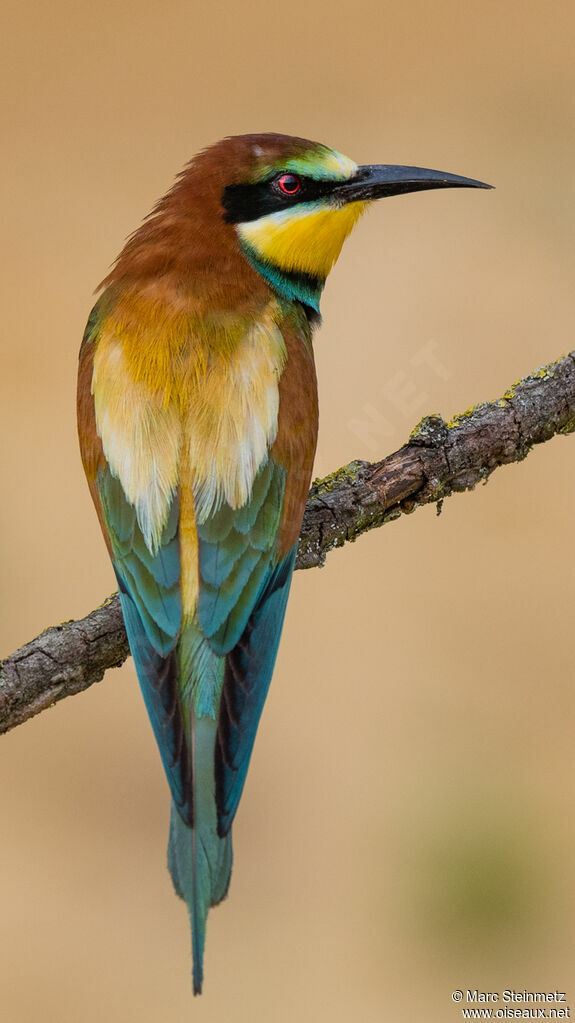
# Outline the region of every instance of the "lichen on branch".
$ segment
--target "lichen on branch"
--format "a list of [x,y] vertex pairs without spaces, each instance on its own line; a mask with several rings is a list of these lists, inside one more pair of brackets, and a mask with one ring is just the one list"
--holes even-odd
[[[480,482],[485,482],[496,468],[525,458],[533,446],[557,435],[575,432],[575,351],[515,382],[499,399],[478,405],[446,422],[438,415],[425,416],[412,432],[405,446],[378,462],[354,461],[311,486],[300,536],[296,569],[322,566],[329,551],[356,539],[363,533],[411,512],[421,505],[441,502],[454,493],[472,489]],[[118,597],[116,593],[83,619],[70,621],[48,629],[0,663],[0,732],[5,732],[66,697],[82,691],[103,678],[107,668],[121,666],[129,653]]]

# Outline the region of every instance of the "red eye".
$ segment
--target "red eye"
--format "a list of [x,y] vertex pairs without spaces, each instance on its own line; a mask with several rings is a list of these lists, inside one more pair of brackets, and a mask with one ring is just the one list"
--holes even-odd
[[297,194],[301,188],[301,182],[299,177],[295,175],[286,173],[281,175],[277,180],[277,184],[282,193],[289,196]]

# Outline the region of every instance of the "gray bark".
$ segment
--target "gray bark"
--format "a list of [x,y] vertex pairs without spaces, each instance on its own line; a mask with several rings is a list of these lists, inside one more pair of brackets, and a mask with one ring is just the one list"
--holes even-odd
[[[296,569],[322,566],[329,551],[422,505],[441,502],[454,493],[472,489],[480,482],[485,482],[497,467],[523,460],[534,445],[575,430],[575,351],[514,384],[499,400],[478,405],[447,423],[438,415],[423,418],[402,448],[377,463],[355,461],[322,480],[315,481],[310,491],[300,537]],[[7,731],[53,704],[100,681],[108,668],[121,666],[129,652],[117,593],[87,616],[52,627],[0,662],[0,732]]]

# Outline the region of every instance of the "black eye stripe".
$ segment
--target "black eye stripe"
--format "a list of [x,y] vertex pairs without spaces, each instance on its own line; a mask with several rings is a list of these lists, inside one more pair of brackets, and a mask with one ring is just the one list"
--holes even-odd
[[239,223],[253,221],[274,212],[302,203],[309,202],[329,196],[341,182],[329,181],[320,181],[291,174],[288,176],[299,179],[300,187],[291,194],[284,192],[278,184],[279,180],[289,172],[280,172],[272,178],[259,183],[230,185],[225,188],[222,197],[222,205],[224,209],[224,219],[229,223]]

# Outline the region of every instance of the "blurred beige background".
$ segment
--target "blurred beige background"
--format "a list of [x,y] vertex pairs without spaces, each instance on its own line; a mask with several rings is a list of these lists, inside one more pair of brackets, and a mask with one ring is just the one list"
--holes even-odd
[[[101,684],[18,729],[0,741],[0,1019],[16,1023],[208,1023],[448,1021],[462,1018],[450,999],[453,988],[567,990],[575,1012],[575,723],[574,590],[575,438],[558,438],[494,477],[486,488],[447,501],[440,519],[428,507],[331,555],[323,571],[297,572],[281,652],[235,831],[236,863],[230,899],[209,918],[205,995],[191,1000],[188,922],[164,869],[169,797],[130,663]],[[351,5],[305,0],[278,3],[43,2],[5,3],[2,39],[2,363],[0,402],[3,468],[1,653],[6,654],[50,624],[86,613],[115,588],[77,455],[74,410],[76,354],[94,288],[123,243],[194,151],[226,134],[271,129],[321,139],[362,162],[413,163],[478,177],[497,185],[493,193],[430,193],[381,202],[358,226],[328,284],[316,347],[321,393],[321,434],[316,473],[323,474],[355,457],[376,458],[397,449],[423,413],[439,411],[446,417],[502,392],[512,381],[573,347],[575,228],[575,13],[568,3],[357,2]]]

